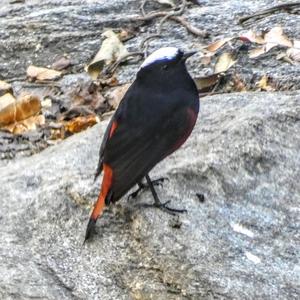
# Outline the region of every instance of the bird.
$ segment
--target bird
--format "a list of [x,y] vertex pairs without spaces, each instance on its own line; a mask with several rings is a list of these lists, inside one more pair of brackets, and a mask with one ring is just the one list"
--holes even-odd
[[103,177],[99,195],[89,219],[85,236],[85,242],[93,235],[97,219],[101,216],[105,207],[119,200],[132,188],[137,184],[141,188],[145,186],[141,181],[145,178],[154,198],[154,206],[173,213],[182,212],[186,210],[175,209],[168,206],[169,201],[162,203],[159,199],[149,175],[149,173],[158,163],[178,149],[189,137],[195,125],[198,115],[200,104],[198,90],[186,67],[186,60],[197,52],[193,51],[185,52],[175,47],[164,47],[155,51],[146,58],[139,68],[134,81],[125,94],[110,121],[105,132],[100,149],[98,166],[96,171],[95,179],[103,172]]

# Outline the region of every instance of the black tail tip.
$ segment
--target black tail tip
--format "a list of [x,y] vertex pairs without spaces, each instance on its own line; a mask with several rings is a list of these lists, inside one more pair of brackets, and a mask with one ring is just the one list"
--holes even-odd
[[90,217],[89,222],[87,226],[85,237],[85,238],[83,245],[89,238],[90,240],[91,236],[95,233],[95,229],[96,219],[95,221],[92,217],[91,219]]

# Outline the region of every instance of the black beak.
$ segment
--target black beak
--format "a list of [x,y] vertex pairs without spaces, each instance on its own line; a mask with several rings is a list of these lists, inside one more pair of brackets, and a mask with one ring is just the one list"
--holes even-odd
[[186,60],[190,57],[196,53],[198,52],[196,51],[189,51],[191,52],[187,52],[183,54],[182,59],[183,60],[185,61]]

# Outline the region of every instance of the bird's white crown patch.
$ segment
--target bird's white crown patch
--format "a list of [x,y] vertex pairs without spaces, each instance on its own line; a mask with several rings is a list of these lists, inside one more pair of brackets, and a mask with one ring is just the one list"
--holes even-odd
[[174,47],[165,47],[157,50],[147,57],[143,63],[142,62],[141,68],[143,68],[157,61],[164,60],[171,60],[175,58],[179,52],[179,49]]

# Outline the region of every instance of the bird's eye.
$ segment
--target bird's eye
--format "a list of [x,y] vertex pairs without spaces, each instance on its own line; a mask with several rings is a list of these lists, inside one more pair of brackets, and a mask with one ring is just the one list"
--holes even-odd
[[163,65],[162,68],[163,70],[167,70],[168,69],[168,65]]

